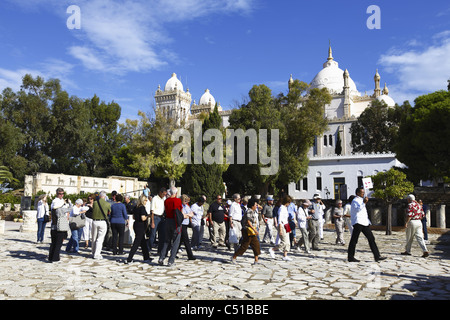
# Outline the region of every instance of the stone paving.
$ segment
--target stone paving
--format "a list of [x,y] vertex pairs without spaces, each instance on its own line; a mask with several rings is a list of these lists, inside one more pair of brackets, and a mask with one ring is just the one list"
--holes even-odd
[[[346,262],[347,246],[335,245],[335,232],[329,228],[324,231],[324,238],[320,244],[322,250],[308,254],[294,250],[289,253],[292,261],[282,261],[279,251],[274,261],[267,252],[269,245],[262,244],[263,253],[259,264],[253,265],[253,255],[251,249],[234,264],[230,263],[231,252],[224,247],[214,251],[204,237],[203,248],[194,252],[198,260],[188,261],[185,252],[179,253],[175,267],[159,266],[155,255],[151,263],[144,263],[139,250],[135,257],[136,262],[130,265],[118,264],[116,256],[103,252],[104,260],[90,259],[90,249],[82,249],[80,254],[68,254],[64,252],[66,240],[63,244],[60,263],[48,263],[47,258],[50,240],[48,227],[44,244],[35,244],[35,233],[19,232],[18,224],[8,222],[5,233],[0,235],[0,300],[24,300],[139,300],[143,299],[162,300],[348,300],[429,300],[450,300],[450,235],[430,234],[429,257],[424,259],[417,243],[413,245],[412,256],[399,255],[404,250],[405,231],[398,231],[389,236],[383,231],[373,231],[382,254],[389,259],[375,263],[366,239],[362,234],[357,247],[356,258],[362,261],[355,263]],[[345,239],[348,244],[350,233],[346,231]]]

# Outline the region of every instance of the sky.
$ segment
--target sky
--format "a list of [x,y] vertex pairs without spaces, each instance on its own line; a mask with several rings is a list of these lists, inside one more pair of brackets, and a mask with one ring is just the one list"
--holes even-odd
[[[1,0],[0,5],[0,91],[7,87],[19,90],[23,75],[28,73],[45,79],[56,78],[61,80],[62,88],[70,94],[83,98],[91,98],[95,94],[106,102],[116,101],[122,108],[121,121],[138,118],[138,111],[151,112],[154,105],[154,94],[160,84],[162,88],[174,72],[197,102],[207,88],[225,110],[237,107],[244,101],[253,85],[264,84],[271,88],[274,95],[287,91],[289,76],[310,83],[327,59],[329,42],[333,51],[333,56],[343,70],[347,69],[359,92],[373,94],[375,73],[378,68],[382,84],[387,83],[390,96],[400,105],[406,100],[412,101],[419,95],[445,89],[450,78],[450,4],[448,0],[419,1],[333,0],[314,1],[294,0],[110,0]],[[368,10],[371,5],[377,5],[379,11]]]

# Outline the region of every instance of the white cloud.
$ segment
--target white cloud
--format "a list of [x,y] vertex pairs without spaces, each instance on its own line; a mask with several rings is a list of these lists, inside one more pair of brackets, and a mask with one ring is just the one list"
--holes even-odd
[[30,69],[26,68],[20,68],[16,70],[11,70],[0,68],[0,91],[8,87],[15,91],[19,90],[22,84],[22,78],[28,73],[34,77],[41,76],[44,80],[55,79],[59,79],[63,88],[65,89],[72,88],[79,88],[69,77],[74,66],[61,60],[53,59],[49,59],[44,62],[36,65],[37,68]]
[[433,44],[421,50],[413,49],[399,51],[398,49],[392,50],[386,54],[380,57],[379,62],[385,69],[385,71],[394,75],[397,81],[389,85],[390,93],[396,102],[400,104],[405,100],[409,100],[412,103],[417,96],[439,90],[446,89],[448,80],[450,75],[450,31],[445,31],[435,35],[432,40]]
[[102,61],[98,58],[96,53],[94,53],[92,49],[86,47],[74,46],[69,48],[69,53],[73,56],[78,59],[83,63],[86,68],[93,70],[103,70],[106,68],[105,67]]
[[160,68],[170,62],[178,60],[178,55],[175,51],[170,54],[167,45],[173,42],[173,36],[169,34],[170,24],[179,24],[201,18],[207,18],[217,14],[247,14],[253,11],[255,0],[79,0],[75,1],[63,0],[8,0],[23,9],[30,11],[48,10],[66,20],[70,17],[66,12],[68,5],[76,5],[80,7],[81,15],[81,29],[71,31],[77,41],[68,47],[67,52],[82,63],[87,69],[117,74],[123,74],[127,72],[146,72]]
[[0,69],[0,86],[1,90],[2,90],[9,87],[10,88],[14,91],[18,91],[19,90],[22,83],[22,79],[25,74],[31,74],[35,76],[37,75],[41,75],[40,71],[28,69],[9,70],[1,68]]
[[144,72],[160,68],[176,57],[176,53],[169,56],[163,54],[167,51],[166,45],[174,41],[166,29],[171,23],[179,23],[218,13],[226,13],[247,12],[251,10],[253,0],[160,0],[146,1],[142,0],[126,1],[85,0],[80,2],[81,14],[81,30],[77,30],[83,35],[81,39],[83,44],[69,48],[69,53],[74,57],[80,60],[87,69],[105,71],[119,74],[129,72]]

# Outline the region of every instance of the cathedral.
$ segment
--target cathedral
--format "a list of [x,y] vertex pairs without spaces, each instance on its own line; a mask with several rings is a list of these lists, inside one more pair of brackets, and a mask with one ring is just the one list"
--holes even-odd
[[[155,95],[156,109],[161,111],[164,116],[176,119],[177,123],[179,124],[183,122],[188,126],[193,120],[197,119],[202,112],[212,112],[216,106],[216,101],[209,89],[206,89],[204,93],[201,97],[197,106],[195,99],[192,104],[192,98],[188,87],[185,92],[183,85],[174,72],[166,84],[163,91],[159,85]],[[228,126],[228,118],[232,111],[233,110],[224,110],[223,111],[219,101],[217,104],[219,113],[222,118],[224,128]]]
[[[383,90],[380,86],[381,78],[377,70],[374,77],[374,92],[370,95],[359,92],[347,69],[343,70],[339,67],[338,62],[333,59],[331,45],[328,51],[328,57],[322,68],[313,79],[310,84],[310,88],[327,88],[333,97],[331,103],[325,106],[325,117],[329,120],[328,128],[321,137],[316,137],[314,145],[309,151],[308,155],[310,162],[307,176],[296,182],[292,182],[288,187],[288,193],[296,199],[311,199],[315,193],[320,193],[323,199],[346,199],[353,194],[356,188],[362,185],[362,179],[367,176],[376,174],[381,171],[386,171],[395,166],[403,166],[392,153],[370,154],[355,154],[352,149],[350,129],[352,124],[374,100],[384,101],[390,107],[395,107],[395,102],[389,95],[389,91],[385,82]],[[294,80],[290,77],[289,84]]]
[[[377,70],[374,77],[374,94],[361,94],[358,90],[347,69],[342,70],[337,62],[333,57],[331,45],[328,50],[328,57],[322,68],[312,80],[309,88],[327,88],[333,97],[330,104],[326,105],[324,115],[329,121],[328,130],[321,136],[315,138],[315,142],[308,154],[310,160],[308,175],[298,181],[290,183],[288,187],[288,193],[295,199],[311,199],[315,193],[320,193],[323,199],[345,199],[354,192],[357,187],[362,185],[362,178],[387,170],[394,166],[402,166],[393,153],[371,154],[356,154],[352,152],[350,128],[364,110],[375,100],[383,101],[390,107],[395,106],[395,102],[390,96],[385,82],[383,90],[380,85],[381,78]],[[183,85],[174,72],[171,78],[167,81],[163,91],[159,85],[155,94],[156,108],[162,111],[163,116],[175,118],[179,124],[183,122],[188,125],[203,112],[212,112],[216,104],[216,100],[207,88],[197,104],[193,102],[188,88],[185,92]],[[224,127],[228,127],[228,118],[233,110],[222,110],[221,103],[217,103]],[[288,82],[288,88],[293,81],[292,74]]]

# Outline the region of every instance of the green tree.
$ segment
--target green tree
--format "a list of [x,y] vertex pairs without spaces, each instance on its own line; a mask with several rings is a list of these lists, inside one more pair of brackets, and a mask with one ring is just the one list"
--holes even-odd
[[[196,199],[202,195],[206,195],[208,201],[215,198],[218,195],[224,192],[223,178],[222,176],[227,167],[228,166],[218,163],[206,164],[203,158],[202,164],[194,164],[192,160],[186,167],[186,171],[183,175],[182,183],[184,192],[190,195],[192,199]],[[214,110],[205,117],[202,127],[202,136],[208,129],[223,129],[221,116],[219,115],[217,103]],[[192,150],[190,155],[194,155],[193,143],[191,143]],[[219,142],[223,145],[223,140]],[[205,145],[203,145],[203,150],[205,149]]]
[[394,144],[398,136],[399,125],[402,115],[410,112],[411,107],[407,101],[402,106],[388,107],[386,103],[383,101],[374,100],[369,108],[367,108],[362,112],[357,121],[352,124],[350,131],[352,138],[351,143],[354,152],[373,153],[380,152],[394,152]]
[[0,185],[3,189],[4,185],[4,183],[8,182],[9,183],[16,181],[17,183],[17,179],[14,178],[12,173],[10,171],[6,166],[0,166]]
[[287,95],[280,94],[276,97],[272,96],[271,90],[265,85],[253,86],[249,93],[249,102],[233,112],[229,118],[230,128],[247,130],[254,129],[258,132],[259,129],[267,129],[269,133],[272,128],[279,131],[279,171],[273,175],[260,175],[261,164],[230,165],[227,174],[227,178],[232,178],[234,187],[241,185],[245,188],[237,191],[249,193],[267,194],[272,187],[273,191],[277,186],[286,185],[293,181],[297,181],[307,174],[309,160],[307,156],[308,151],[313,144],[315,136],[322,134],[327,127],[328,123],[324,116],[324,106],[331,102],[331,97],[326,89],[313,89],[308,92],[309,85],[296,79],[291,85]]
[[448,142],[450,139],[450,92],[444,90],[421,96],[415,99],[415,106],[410,114],[406,114],[401,120],[398,138],[395,146],[395,150],[398,159],[408,167],[407,172],[410,179],[415,182],[421,180],[434,179],[436,180],[443,179],[445,183],[450,181],[450,147]]
[[133,166],[136,162],[136,157],[131,151],[130,146],[124,144],[119,150],[116,155],[113,156],[112,162],[115,174],[124,176],[135,177],[139,177],[139,171],[135,170]]
[[92,115],[91,111],[83,100],[74,96],[69,97],[69,94],[65,91],[60,91],[53,100],[51,108],[50,123],[49,129],[53,134],[49,137],[47,149],[49,156],[54,160],[50,172],[60,173],[82,175],[91,175],[93,172],[88,168],[86,156],[93,146],[94,140],[97,136],[97,132],[92,127],[91,121]]
[[118,121],[121,115],[121,107],[114,101],[107,103],[101,100],[95,94],[93,98],[84,100],[85,107],[90,115],[89,124],[93,134],[89,140],[88,148],[83,150],[82,156],[85,160],[84,166],[86,166],[89,173],[96,176],[106,176],[114,173],[114,168],[112,162],[113,156],[117,154],[122,144],[122,137],[119,131],[119,126]]
[[[28,168],[27,165],[27,160],[19,154],[19,152],[25,142],[25,138],[20,129],[14,126],[11,121],[7,120],[0,116],[0,165],[8,167],[12,174],[16,177],[21,178],[25,175]],[[9,186],[15,189],[19,188],[22,185],[19,179],[9,181]]]
[[20,137],[23,143],[17,154],[22,159],[27,159],[26,172],[17,175],[17,179],[23,179],[22,174],[26,174],[40,170],[44,171],[49,169],[52,163],[52,159],[47,153],[46,147],[49,139],[52,133],[49,129],[51,126],[49,122],[50,116],[50,112],[49,105],[53,99],[61,90],[59,81],[54,79],[47,81],[40,77],[33,78],[30,74],[23,77],[21,88],[17,93],[8,88],[3,91],[3,95],[1,107],[3,118],[13,124],[21,133]]
[[27,74],[23,78],[20,90],[16,92],[9,88],[4,89],[1,97],[0,114],[0,129],[2,144],[0,148],[0,164],[7,165],[23,186],[25,174],[31,174],[38,171],[71,174],[106,176],[113,173],[112,158],[118,151],[121,145],[121,137],[118,133],[117,127],[121,111],[119,106],[116,102],[105,103],[95,96],[91,99],[83,100],[69,94],[61,89],[59,80],[53,79],[46,81],[40,77],[35,78]]
[[[242,130],[254,129],[258,132],[259,129],[267,129],[269,133],[271,129],[286,130],[281,120],[281,114],[280,109],[275,106],[275,99],[272,95],[271,89],[264,85],[255,86],[249,91],[249,102],[238,109],[234,109],[229,119],[230,129],[244,129]],[[234,164],[229,165],[226,175],[227,183],[230,187],[230,190],[244,194],[259,193],[257,194],[266,193],[263,189],[269,189],[269,186],[275,184],[279,172],[274,176],[262,176],[260,173],[260,164],[249,164],[249,153],[250,147],[248,141],[246,141],[245,156],[245,164],[237,164],[237,155],[235,154]]]
[[388,235],[392,234],[392,204],[396,201],[404,198],[408,194],[414,192],[414,184],[407,180],[406,174],[398,170],[392,168],[386,172],[380,172],[375,175],[371,176],[373,184],[373,188],[374,192],[373,196],[376,198],[382,199],[388,206],[387,222],[386,227],[386,234]]
[[129,147],[129,150],[132,155],[132,163],[121,162],[121,164],[142,178],[148,178],[153,174],[157,177],[169,179],[169,185],[174,187],[176,180],[180,179],[185,171],[186,167],[185,163],[177,164],[172,161],[171,153],[174,143],[171,139],[172,132],[180,127],[173,119],[166,118],[159,110],[155,110],[155,117],[151,118],[143,112],[139,112],[140,120],[127,120],[125,124],[121,126],[121,133],[124,137],[125,145]]

